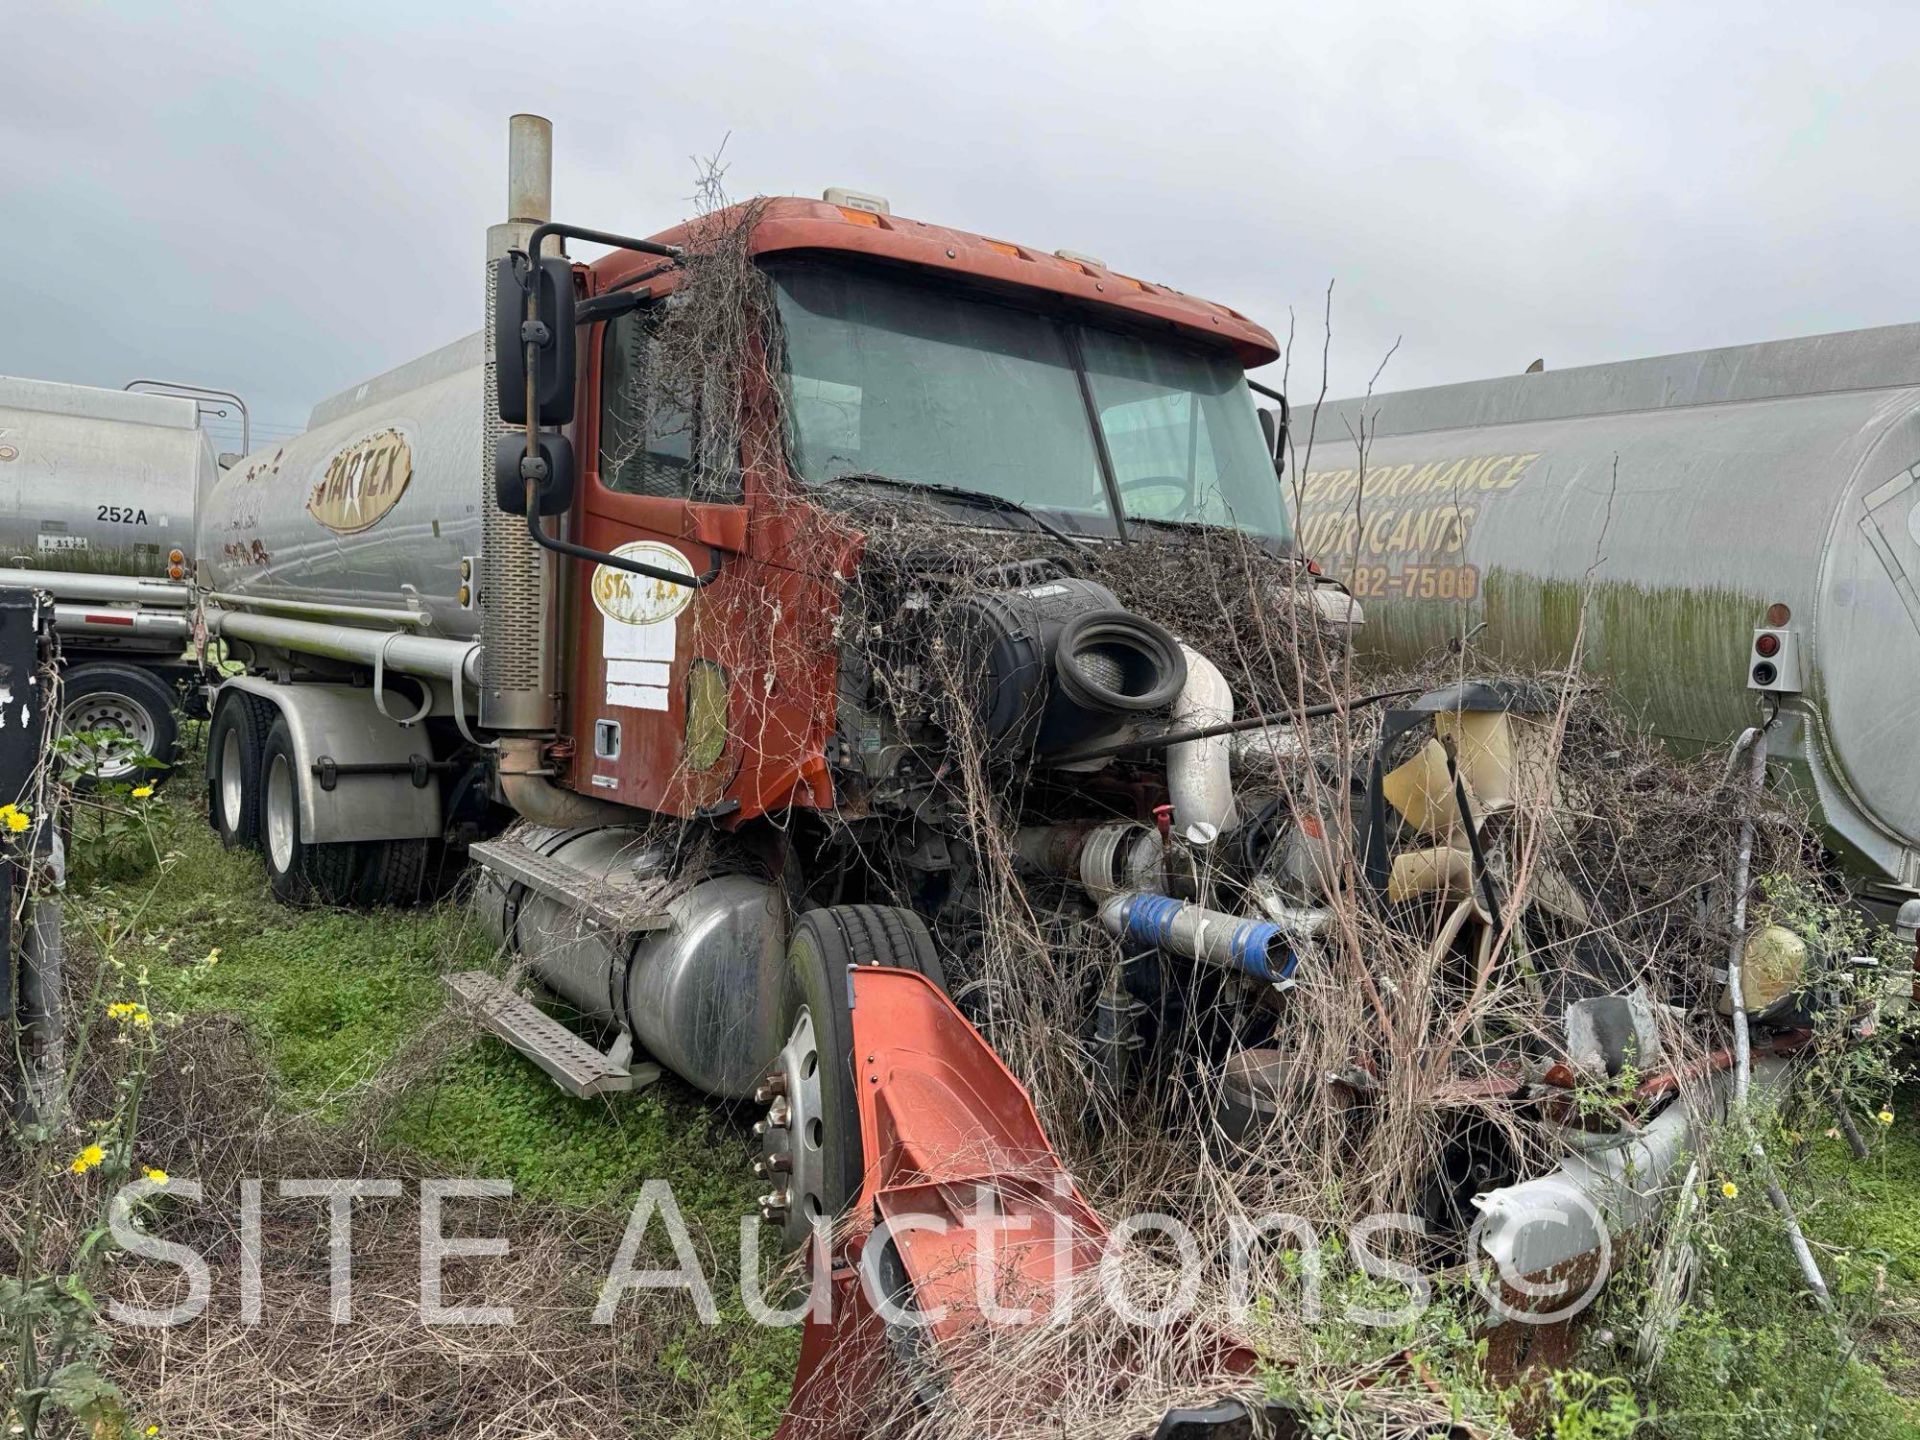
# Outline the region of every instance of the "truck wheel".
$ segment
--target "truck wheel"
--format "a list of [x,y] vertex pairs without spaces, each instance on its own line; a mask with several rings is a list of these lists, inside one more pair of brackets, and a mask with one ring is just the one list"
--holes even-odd
[[259,697],[235,690],[222,700],[209,727],[206,762],[209,822],[228,851],[260,844],[261,768],[265,739],[276,715],[275,707]]
[[[173,689],[143,669],[122,662],[94,661],[73,666],[65,672],[59,727],[63,734],[90,733],[101,737],[92,744],[76,748],[75,761],[82,774],[76,782],[83,788],[119,783],[160,783],[174,764],[177,739],[176,698]],[[135,763],[142,753],[162,762],[165,768],[156,770]]]
[[283,715],[272,722],[262,751],[259,825],[267,869],[274,894],[282,903],[339,905],[353,902],[360,849],[351,843],[311,844],[301,839],[296,750]]
[[789,1249],[805,1244],[815,1218],[837,1219],[858,1196],[864,1172],[847,971],[853,965],[882,965],[917,971],[944,988],[944,970],[923,920],[911,910],[855,904],[818,909],[802,913],[791,934],[788,949],[789,979],[798,1004],[787,1043],[773,1063],[766,1095],[770,1105],[764,1130],[765,1168],[773,1190],[763,1201],[763,1215],[780,1223]]
[[363,860],[356,898],[358,904],[368,906],[415,904],[425,897],[431,842],[426,839],[392,839],[372,844]]

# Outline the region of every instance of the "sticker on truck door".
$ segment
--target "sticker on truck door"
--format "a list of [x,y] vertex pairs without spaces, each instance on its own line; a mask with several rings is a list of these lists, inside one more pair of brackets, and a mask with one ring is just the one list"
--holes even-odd
[[[606,666],[606,703],[611,706],[660,711],[668,709],[669,685],[677,638],[677,616],[691,602],[693,588],[602,565],[596,568],[591,585],[592,601],[603,617],[603,655]],[[690,572],[689,562],[675,547],[655,541],[634,541],[617,547],[612,554],[674,572]]]

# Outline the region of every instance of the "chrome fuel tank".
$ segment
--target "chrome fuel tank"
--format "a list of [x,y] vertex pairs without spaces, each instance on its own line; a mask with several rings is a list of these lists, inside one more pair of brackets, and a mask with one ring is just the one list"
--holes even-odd
[[[482,868],[474,894],[474,905],[492,934],[525,959],[530,972],[592,1022],[629,1029],[642,1052],[710,1094],[740,1099],[752,1093],[786,1036],[785,912],[779,891],[767,881],[745,874],[723,873],[675,887],[663,906],[672,923],[665,928],[617,937],[594,927],[562,902],[509,883]],[[521,826],[511,839],[574,870],[587,885],[627,889],[644,883],[662,859],[638,831],[623,829],[563,831]]]

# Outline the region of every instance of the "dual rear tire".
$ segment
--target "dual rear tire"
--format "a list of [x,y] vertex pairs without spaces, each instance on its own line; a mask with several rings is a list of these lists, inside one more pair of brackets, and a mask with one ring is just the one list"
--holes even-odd
[[262,854],[275,898],[284,903],[302,905],[366,906],[413,903],[425,893],[431,842],[425,839],[394,839],[365,842],[312,843],[304,838],[300,814],[298,756],[289,725],[270,701],[238,690],[229,694],[215,710],[207,741],[208,818],[226,849],[257,848]]

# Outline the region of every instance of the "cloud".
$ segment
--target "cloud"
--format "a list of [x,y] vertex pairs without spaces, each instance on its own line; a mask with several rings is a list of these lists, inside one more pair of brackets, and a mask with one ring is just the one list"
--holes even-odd
[[1319,318],[1328,281],[1334,286],[1333,394],[1361,388],[1398,336],[1386,388],[1676,350],[1913,319],[1920,293],[1907,252],[1917,205],[1900,163],[1920,115],[1920,97],[1900,71],[1920,28],[1908,6],[1827,4],[1819,11],[1705,0],[1692,4],[1052,5],[544,5],[523,10],[447,3],[287,7],[253,3],[43,5],[12,19],[10,82],[0,102],[8,305],[0,370],[114,386],[136,374],[165,374],[246,391],[268,429],[297,427],[311,402],[478,326],[484,229],[502,205],[505,115],[530,108],[556,120],[558,211],[581,222],[647,234],[684,216],[697,156],[726,141],[734,193],[813,193],[835,182],[888,193],[900,213],[1101,256],[1117,267],[1231,304],[1285,334],[1291,308],[1299,336],[1293,392],[1318,390]]

